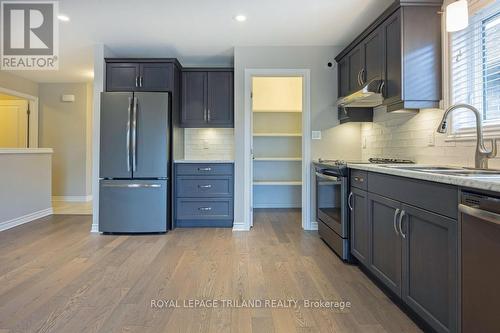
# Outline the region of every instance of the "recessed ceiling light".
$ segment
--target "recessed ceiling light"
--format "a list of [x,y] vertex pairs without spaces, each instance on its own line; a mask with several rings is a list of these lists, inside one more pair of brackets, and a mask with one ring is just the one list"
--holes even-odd
[[66,22],[70,21],[70,18],[68,16],[61,14],[57,16],[60,21]]
[[234,20],[236,20],[238,22],[242,22],[246,21],[247,17],[244,15],[240,15],[242,14],[234,16]]

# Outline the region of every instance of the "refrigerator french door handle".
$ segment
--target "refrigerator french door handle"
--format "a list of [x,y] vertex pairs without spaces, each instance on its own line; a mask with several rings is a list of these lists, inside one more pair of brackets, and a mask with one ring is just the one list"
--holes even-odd
[[133,103],[132,122],[132,171],[135,172],[137,167],[137,121],[138,103],[138,99],[134,95],[133,99]]
[[131,171],[130,158],[130,140],[131,120],[131,115],[132,101],[132,97],[128,97],[128,119],[126,127],[126,146],[127,152],[126,156],[127,160],[127,171],[129,172]]

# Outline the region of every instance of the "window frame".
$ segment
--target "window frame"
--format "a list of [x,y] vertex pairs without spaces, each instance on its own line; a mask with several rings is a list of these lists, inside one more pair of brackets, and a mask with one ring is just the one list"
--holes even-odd
[[[453,93],[451,81],[452,77],[452,64],[451,53],[452,42],[451,33],[446,32],[446,15],[443,15],[442,25],[443,33],[443,68],[445,69],[443,73],[443,87],[445,90],[443,94],[444,98],[443,105],[446,108],[452,105]],[[467,141],[476,139],[476,125],[474,124],[469,127],[462,128],[458,130],[454,131],[453,126],[454,117],[452,113],[448,129],[446,141]],[[483,133],[485,138],[500,138],[500,119],[489,120],[485,120],[483,114]],[[500,12],[494,14],[491,16],[483,19],[481,25],[478,29],[481,29],[481,34],[484,34],[484,23],[500,15]],[[486,98],[484,92],[485,83],[483,79],[483,98],[482,96],[483,110]],[[484,79],[484,72],[485,64],[483,59],[481,66],[482,76]],[[471,44],[467,47],[473,47]],[[443,6],[445,9],[446,2]]]

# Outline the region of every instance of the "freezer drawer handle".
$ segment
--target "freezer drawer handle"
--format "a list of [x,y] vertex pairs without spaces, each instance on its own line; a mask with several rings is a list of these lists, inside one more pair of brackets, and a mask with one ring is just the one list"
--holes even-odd
[[212,185],[210,184],[206,185],[198,185],[199,188],[206,189],[212,188]]
[[210,207],[202,207],[198,208],[200,211],[210,211],[213,209]]
[[103,187],[118,188],[161,188],[162,185],[160,184],[104,184]]
[[472,207],[464,205],[465,204],[459,204],[459,211],[467,215],[477,218],[481,220],[495,224],[500,225],[500,214],[498,214],[491,212]]
[[202,168],[198,168],[199,171],[210,171],[213,169],[210,167],[206,167]]

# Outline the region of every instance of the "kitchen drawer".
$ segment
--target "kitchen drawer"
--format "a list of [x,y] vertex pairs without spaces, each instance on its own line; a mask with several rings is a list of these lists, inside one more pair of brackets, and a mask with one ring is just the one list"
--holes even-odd
[[176,198],[176,216],[177,220],[233,220],[233,199],[231,198],[208,199],[190,198]]
[[213,198],[226,197],[233,197],[233,176],[178,176],[176,179],[176,196],[179,197]]
[[442,215],[455,219],[458,219],[458,204],[459,192],[457,186],[450,185],[421,180],[383,174],[377,173],[368,173],[369,182],[368,191],[385,197],[389,198]]
[[356,187],[363,190],[367,190],[368,177],[366,171],[351,169],[351,186]]
[[176,175],[233,175],[233,164],[227,163],[177,163],[176,166]]

